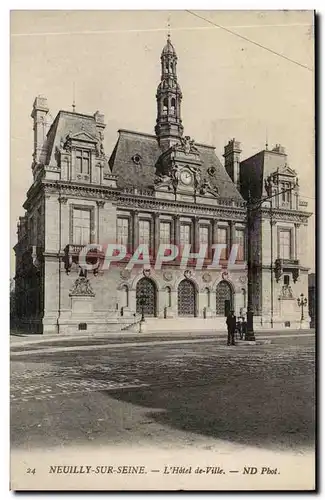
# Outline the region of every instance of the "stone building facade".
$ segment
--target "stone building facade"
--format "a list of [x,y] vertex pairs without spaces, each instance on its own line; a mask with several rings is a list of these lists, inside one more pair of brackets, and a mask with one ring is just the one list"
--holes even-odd
[[[154,135],[119,129],[117,142],[110,156],[106,156],[103,145],[105,125],[103,115],[97,111],[94,116],[62,110],[47,129],[49,109],[46,97],[36,97],[32,113],[34,128],[33,181],[24,204],[25,214],[18,222],[18,241],[15,247],[16,259],[15,291],[16,317],[20,328],[30,332],[55,333],[105,332],[128,329],[137,323],[143,311],[149,330],[169,331],[176,329],[224,329],[226,312],[234,308],[236,316],[245,312],[247,305],[247,201],[250,196],[260,198],[265,195],[264,181],[272,173],[274,194],[271,208],[266,202],[256,209],[253,238],[255,270],[254,285],[255,326],[296,327],[299,323],[299,310],[296,299],[301,292],[308,293],[307,267],[303,264],[304,234],[309,215],[306,205],[299,197],[299,187],[295,185],[289,196],[281,194],[282,185],[295,184],[296,174],[288,165],[286,153],[279,145],[242,161],[240,142],[231,139],[224,149],[224,166],[216,156],[214,147],[198,143],[185,135],[181,115],[182,92],[177,79],[177,55],[169,37],[161,55],[161,80],[157,89],[157,117]],[[156,254],[161,243],[175,244],[180,253],[186,248],[196,254],[204,243],[208,247],[202,269],[197,269],[195,260],[189,262],[184,270],[177,259],[165,262],[160,269],[155,269]],[[105,269],[104,250],[115,244],[125,245],[127,252],[124,258]],[[150,265],[138,265],[129,270],[126,264],[140,245],[148,245]],[[80,267],[79,254],[86,244],[101,245],[102,249],[88,253],[88,263],[97,262],[99,266],[90,271]],[[213,244],[225,244],[218,267],[213,265]],[[235,263],[230,267],[229,258],[234,244],[238,245]]]

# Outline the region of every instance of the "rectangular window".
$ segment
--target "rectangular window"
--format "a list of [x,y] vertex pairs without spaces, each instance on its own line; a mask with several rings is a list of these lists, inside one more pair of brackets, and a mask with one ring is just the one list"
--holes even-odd
[[150,227],[150,221],[148,220],[140,220],[139,223],[139,244],[146,244],[150,247],[151,234]]
[[221,251],[220,258],[222,260],[223,260],[227,259],[228,253],[228,229],[226,228],[218,228],[217,233],[217,243],[219,244],[223,244],[227,245],[227,247]]
[[169,244],[171,241],[171,223],[169,222],[160,222],[160,243],[165,244]]
[[291,231],[289,230],[281,230],[279,234],[279,255],[281,259],[291,259]]
[[118,218],[117,221],[117,243],[123,245],[128,246],[129,242],[129,219],[127,218]]
[[291,199],[292,191],[290,191],[291,185],[289,182],[285,182],[281,184],[282,200],[283,204],[290,205],[291,203]]
[[191,228],[190,224],[181,224],[180,229],[180,245],[183,246],[186,244],[191,244]]
[[73,209],[73,243],[77,245],[85,245],[90,243],[90,210],[80,209]]
[[88,174],[89,174],[90,170],[90,152],[85,150],[76,150],[76,169],[77,173]]
[[245,231],[242,229],[236,229],[235,234],[235,243],[238,245],[237,260],[242,261],[246,260],[245,259]]
[[199,231],[199,240],[200,244],[205,244],[209,245],[209,227],[205,226],[200,226]]

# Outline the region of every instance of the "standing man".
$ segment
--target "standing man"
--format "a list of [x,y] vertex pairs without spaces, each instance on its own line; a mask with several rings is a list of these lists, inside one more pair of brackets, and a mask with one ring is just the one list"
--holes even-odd
[[235,317],[234,312],[233,310],[229,313],[231,314],[228,314],[226,322],[228,331],[228,338],[227,345],[235,345],[235,340],[234,338],[236,326],[236,315]]

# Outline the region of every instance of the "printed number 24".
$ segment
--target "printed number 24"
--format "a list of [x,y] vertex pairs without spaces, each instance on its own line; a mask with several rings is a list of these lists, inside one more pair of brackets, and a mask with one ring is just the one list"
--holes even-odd
[[36,470],[34,467],[34,469],[28,468],[27,470],[27,474],[35,474]]

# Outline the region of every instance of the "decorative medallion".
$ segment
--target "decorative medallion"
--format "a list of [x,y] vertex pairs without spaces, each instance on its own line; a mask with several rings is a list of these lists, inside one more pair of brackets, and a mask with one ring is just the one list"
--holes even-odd
[[207,283],[211,282],[212,277],[211,277],[210,273],[207,273],[207,272],[203,274],[202,278],[205,283]]
[[208,173],[211,177],[212,176],[216,173],[216,168],[214,167],[209,167],[208,169]]
[[246,276],[241,276],[240,275],[239,280],[242,284],[246,284],[247,283],[247,279]]
[[75,282],[71,290],[69,295],[72,296],[95,296],[89,281],[87,278],[83,277],[78,277]]
[[222,271],[222,278],[223,280],[227,280],[229,279],[229,275],[228,271],[224,271],[223,273]]
[[148,278],[149,276],[150,278],[151,273],[151,269],[149,268],[145,269],[143,269],[143,275]]
[[167,271],[163,273],[163,277],[165,281],[169,282],[172,281],[173,277],[172,273],[169,271]]
[[120,271],[120,275],[121,277],[122,278],[126,280],[130,278],[131,274],[132,273],[128,270],[124,269]]
[[192,274],[191,270],[186,270],[184,273],[185,278],[189,279],[192,275]]

